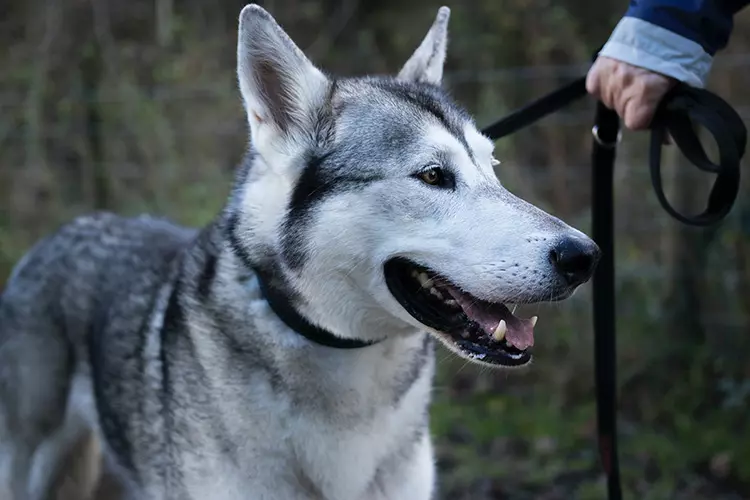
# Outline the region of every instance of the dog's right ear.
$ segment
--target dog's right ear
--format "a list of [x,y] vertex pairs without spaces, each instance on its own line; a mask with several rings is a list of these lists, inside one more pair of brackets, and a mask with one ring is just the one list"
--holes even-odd
[[244,7],[240,14],[237,52],[238,62],[238,80],[254,142],[258,144],[282,136],[286,136],[296,128],[309,126],[317,111],[326,101],[330,84],[328,78],[314,66],[266,10],[255,4],[251,4]]

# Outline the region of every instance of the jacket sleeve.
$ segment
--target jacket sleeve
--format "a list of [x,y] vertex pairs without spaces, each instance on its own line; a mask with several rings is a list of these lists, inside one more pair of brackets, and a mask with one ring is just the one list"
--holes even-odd
[[703,87],[709,74],[714,54],[726,46],[732,31],[734,14],[750,3],[750,0],[631,0],[628,11],[615,28],[600,54],[666,75],[693,86]]

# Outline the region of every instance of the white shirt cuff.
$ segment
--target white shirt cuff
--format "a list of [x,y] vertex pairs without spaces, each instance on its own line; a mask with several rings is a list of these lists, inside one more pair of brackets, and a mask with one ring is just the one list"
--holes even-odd
[[624,17],[618,24],[607,42],[599,54],[608,57],[672,77],[693,87],[703,87],[710,71],[713,58],[697,43],[661,27],[634,17]]

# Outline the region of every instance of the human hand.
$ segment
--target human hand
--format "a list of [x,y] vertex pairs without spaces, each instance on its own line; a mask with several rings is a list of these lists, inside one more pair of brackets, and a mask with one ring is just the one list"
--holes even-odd
[[658,105],[665,94],[678,82],[674,79],[615,59],[600,55],[589,70],[586,80],[586,88],[589,93],[602,101],[605,106],[616,111],[623,120],[626,127],[632,130],[640,130],[648,128]]

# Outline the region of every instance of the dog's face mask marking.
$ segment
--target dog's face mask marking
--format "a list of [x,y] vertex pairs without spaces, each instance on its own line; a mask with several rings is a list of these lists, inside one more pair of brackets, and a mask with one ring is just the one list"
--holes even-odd
[[[518,319],[506,305],[564,299],[591,276],[600,251],[588,237],[503,189],[494,172],[493,143],[478,131],[472,119],[440,89],[447,44],[448,8],[441,8],[431,30],[395,78],[331,79],[316,68],[264,10],[252,5],[241,13],[238,53],[238,74],[256,158],[237,197],[234,232],[246,253],[258,261],[269,255],[282,264],[280,269],[302,315],[340,336],[370,339],[427,329],[458,355],[495,365],[516,366],[529,363],[535,319]],[[250,247],[250,241],[264,241],[264,247]]]

